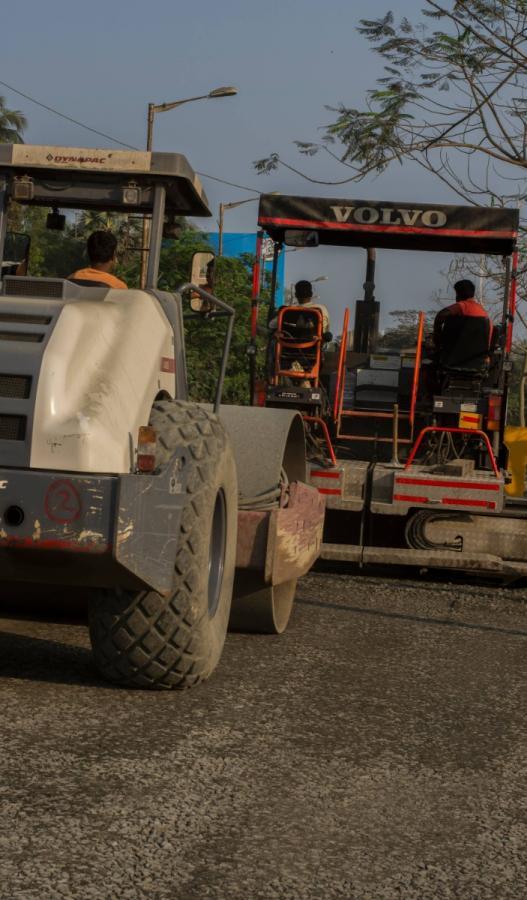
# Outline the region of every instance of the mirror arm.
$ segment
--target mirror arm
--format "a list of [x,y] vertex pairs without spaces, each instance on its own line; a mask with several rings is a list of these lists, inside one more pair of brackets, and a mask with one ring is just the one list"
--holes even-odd
[[197,293],[200,297],[221,310],[228,316],[229,320],[223,346],[222,356],[213,409],[215,414],[219,415],[222,394],[229,354],[233,331],[235,311],[233,307],[211,294],[192,282],[188,282],[178,287],[178,292],[183,295],[190,292]]

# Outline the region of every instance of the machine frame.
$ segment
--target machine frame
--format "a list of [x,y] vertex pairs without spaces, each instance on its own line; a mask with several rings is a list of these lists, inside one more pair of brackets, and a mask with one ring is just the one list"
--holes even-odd
[[[518,210],[274,195],[262,195],[257,224],[274,242],[275,262],[284,245],[364,247],[367,255],[364,297],[356,303],[352,349],[347,346],[350,311],[345,314],[334,389],[321,421],[303,403],[301,393],[287,389],[287,406],[301,410],[315,447],[310,469],[311,481],[325,498],[327,510],[322,558],[367,564],[414,565],[484,572],[510,580],[527,575],[527,502],[523,495],[513,497],[507,470],[508,446],[518,435],[506,425],[513,331],[516,305]],[[498,341],[492,356],[492,378],[480,404],[463,403],[461,393],[451,404],[458,421],[440,410],[450,402],[434,396],[429,409],[420,399],[420,381],[426,362],[423,355],[424,313],[420,315],[409,377],[405,413],[399,408],[400,379],[393,393],[393,409],[381,402],[378,409],[345,408],[344,396],[348,371],[371,373],[392,364],[383,360],[391,351],[378,351],[379,304],[375,298],[375,268],[377,248],[485,254],[505,258],[505,280]],[[430,438],[463,451],[443,465],[431,464],[421,452]],[[275,386],[266,392],[267,405],[281,405]],[[375,423],[373,433],[359,434],[359,426]],[[252,339],[256,339],[254,301]],[[393,368],[403,368],[403,355]],[[273,294],[269,316],[275,315]],[[382,449],[392,451],[383,460]]]

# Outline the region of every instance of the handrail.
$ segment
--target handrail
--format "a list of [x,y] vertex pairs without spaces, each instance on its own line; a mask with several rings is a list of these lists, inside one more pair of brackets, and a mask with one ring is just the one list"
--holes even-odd
[[340,351],[337,373],[337,379],[335,391],[335,397],[333,415],[334,421],[337,421],[339,415],[340,405],[340,393],[341,381],[344,389],[343,371],[345,367],[348,334],[349,318],[350,313],[349,308],[346,308],[344,316],[343,327]]
[[419,312],[418,328],[416,352],[413,377],[409,421],[412,437],[415,418],[415,410],[420,377],[421,360],[425,318],[425,312]]
[[303,414],[302,417],[304,421],[311,422],[318,424],[322,429],[332,464],[336,467],[337,465],[337,459],[334,452],[326,422],[320,417]]
[[421,430],[405,464],[405,469],[407,469],[412,465],[425,434],[433,432],[450,433],[459,433],[466,434],[472,437],[477,436],[483,439],[485,444],[494,473],[497,478],[501,477],[497,467],[495,458],[488,435],[483,431],[475,429],[466,429],[454,427],[427,426]]
[[235,312],[234,308],[217,297],[192,282],[188,282],[180,286],[177,290],[180,294],[191,292],[196,293],[203,299],[214,306],[218,307],[228,315],[229,319],[223,347],[222,356],[213,409],[214,413],[218,416],[220,409],[221,399],[233,331]]

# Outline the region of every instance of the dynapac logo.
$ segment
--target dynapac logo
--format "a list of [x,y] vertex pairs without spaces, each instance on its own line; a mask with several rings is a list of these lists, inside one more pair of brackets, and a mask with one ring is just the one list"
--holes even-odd
[[338,223],[354,222],[367,225],[374,224],[413,227],[423,226],[431,228],[441,228],[447,223],[447,215],[441,210],[432,210],[393,208],[382,208],[363,206],[330,206]]
[[84,163],[91,164],[102,164],[106,161],[106,157],[99,157],[67,155],[58,155],[48,154],[46,158],[50,162],[52,161],[56,163],[75,163],[80,164]]

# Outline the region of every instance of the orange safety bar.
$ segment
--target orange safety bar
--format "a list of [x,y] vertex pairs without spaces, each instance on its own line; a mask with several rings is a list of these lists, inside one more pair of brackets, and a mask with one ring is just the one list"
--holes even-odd
[[[321,362],[321,348],[323,340],[323,319],[321,311],[317,307],[304,310],[316,318],[316,331],[309,340],[298,341],[286,335],[283,330],[283,322],[284,316],[292,311],[299,312],[302,307],[294,306],[292,307],[283,307],[279,310],[276,336],[275,359],[275,372],[272,380],[273,384],[277,384],[280,377],[288,377],[294,379],[312,381],[314,387],[318,387]],[[310,369],[305,367],[298,369],[282,368],[281,363],[282,353],[285,347],[289,350],[298,350],[317,349]]]
[[413,463],[425,435],[432,433],[438,433],[466,434],[470,437],[480,437],[483,441],[485,445],[494,474],[498,478],[501,476],[497,466],[495,457],[487,434],[481,430],[453,427],[427,426],[421,430],[406,462],[405,469],[408,469]]
[[315,416],[303,415],[304,421],[318,424],[322,429],[327,446],[330,458],[334,466],[337,466],[337,461],[331,441],[328,429],[326,423],[322,418]]
[[350,312],[348,308],[346,308],[344,316],[341,344],[338,364],[333,415],[334,421],[337,421],[340,409],[340,397],[341,387],[343,394],[345,380],[344,376],[347,348],[348,331]]
[[415,412],[420,376],[421,361],[425,319],[425,313],[420,311],[419,315],[416,353],[415,360],[413,378],[411,400],[409,422],[412,433],[415,419]]

